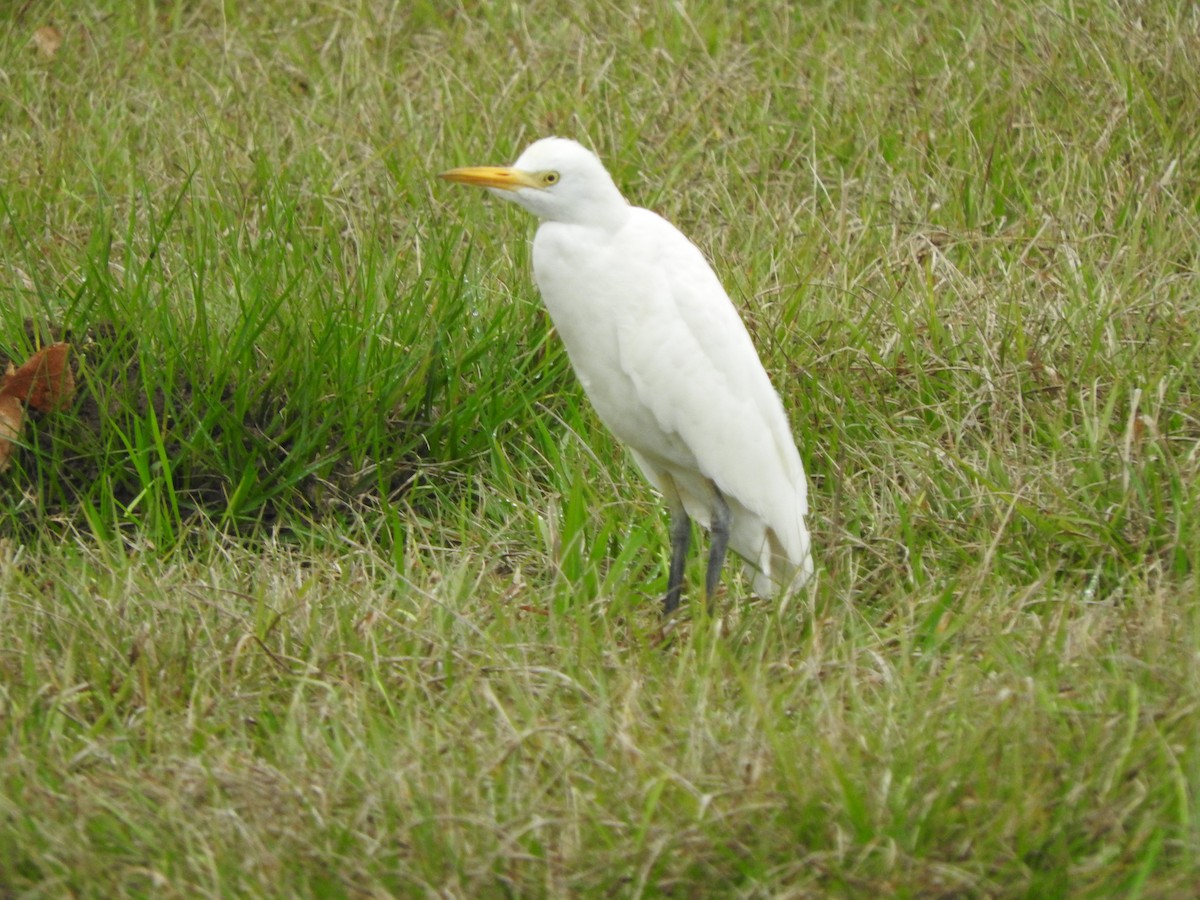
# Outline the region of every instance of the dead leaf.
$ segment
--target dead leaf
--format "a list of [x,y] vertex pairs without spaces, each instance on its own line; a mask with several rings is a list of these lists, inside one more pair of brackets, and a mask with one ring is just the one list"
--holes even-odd
[[53,59],[63,42],[63,35],[58,29],[51,25],[45,25],[35,30],[31,42],[40,54],[47,60]]
[[6,470],[10,464],[12,454],[16,446],[16,440],[20,433],[23,415],[23,407],[21,402],[16,396],[0,396],[0,472]]
[[26,362],[14,371],[6,374],[0,384],[0,398],[15,398],[40,411],[58,411],[67,407],[72,401],[75,389],[74,377],[68,364],[70,343],[60,342],[46,347],[32,355]]

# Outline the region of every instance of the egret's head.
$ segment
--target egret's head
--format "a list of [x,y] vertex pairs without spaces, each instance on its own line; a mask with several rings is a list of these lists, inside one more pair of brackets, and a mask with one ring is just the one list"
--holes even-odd
[[628,205],[599,159],[583,146],[569,139],[551,137],[539,140],[528,147],[511,167],[477,167],[457,168],[441,173],[440,177],[449,181],[484,186],[496,194],[519,204],[542,219],[581,224],[598,224],[622,216]]

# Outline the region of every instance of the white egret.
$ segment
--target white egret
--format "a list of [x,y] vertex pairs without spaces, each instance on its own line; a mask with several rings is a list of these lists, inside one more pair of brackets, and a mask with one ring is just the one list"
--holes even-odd
[[603,422],[629,449],[644,474],[665,498],[671,513],[671,556],[664,608],[668,615],[679,605],[692,518],[711,532],[705,586],[710,604],[717,588],[727,546],[743,557],[756,593],[765,596],[799,587],[813,572],[808,529],[806,476],[782,404],[731,301],[701,251],[677,229],[655,213],[629,205],[596,155],[572,140],[552,137],[533,142],[511,167],[460,167],[440,174],[444,180],[486,187],[541,218],[532,247],[534,277],[580,382]]

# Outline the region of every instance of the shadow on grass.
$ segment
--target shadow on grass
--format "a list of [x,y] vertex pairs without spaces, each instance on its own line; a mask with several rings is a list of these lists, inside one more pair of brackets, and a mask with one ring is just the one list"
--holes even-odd
[[[96,524],[95,512],[107,509],[106,521],[139,521],[155,506],[181,526],[195,519],[217,520],[236,530],[282,525],[298,515],[304,521],[396,503],[408,490],[419,472],[427,424],[405,418],[401,410],[381,411],[389,454],[365,456],[344,418],[289,402],[288,394],[255,372],[236,382],[177,369],[164,376],[128,326],[104,321],[79,332],[25,321],[25,340],[32,346],[59,340],[72,344],[71,366],[79,388],[71,408],[60,412],[28,411],[29,423],[14,456],[12,469],[0,479],[0,502],[16,529],[33,531],[52,521],[85,529]],[[21,354],[0,348],[0,370]]]

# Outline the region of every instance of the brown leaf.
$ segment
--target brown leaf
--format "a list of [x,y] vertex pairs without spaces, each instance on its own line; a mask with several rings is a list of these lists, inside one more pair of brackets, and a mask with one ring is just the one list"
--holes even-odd
[[16,396],[0,396],[0,472],[4,471],[10,464],[11,458],[16,446],[15,442],[20,433],[23,415],[23,409],[21,401]]
[[61,342],[45,347],[34,354],[19,368],[5,375],[0,385],[0,398],[15,398],[28,404],[39,411],[57,411],[66,408],[73,399],[75,384],[73,374],[68,364],[70,343]]
[[30,42],[33,47],[45,60],[52,60],[63,43],[63,35],[61,31],[52,25],[46,25],[34,30]]
[[63,35],[58,29],[51,25],[45,25],[35,30],[32,37],[31,42],[44,59],[50,60],[54,58],[63,41]]

